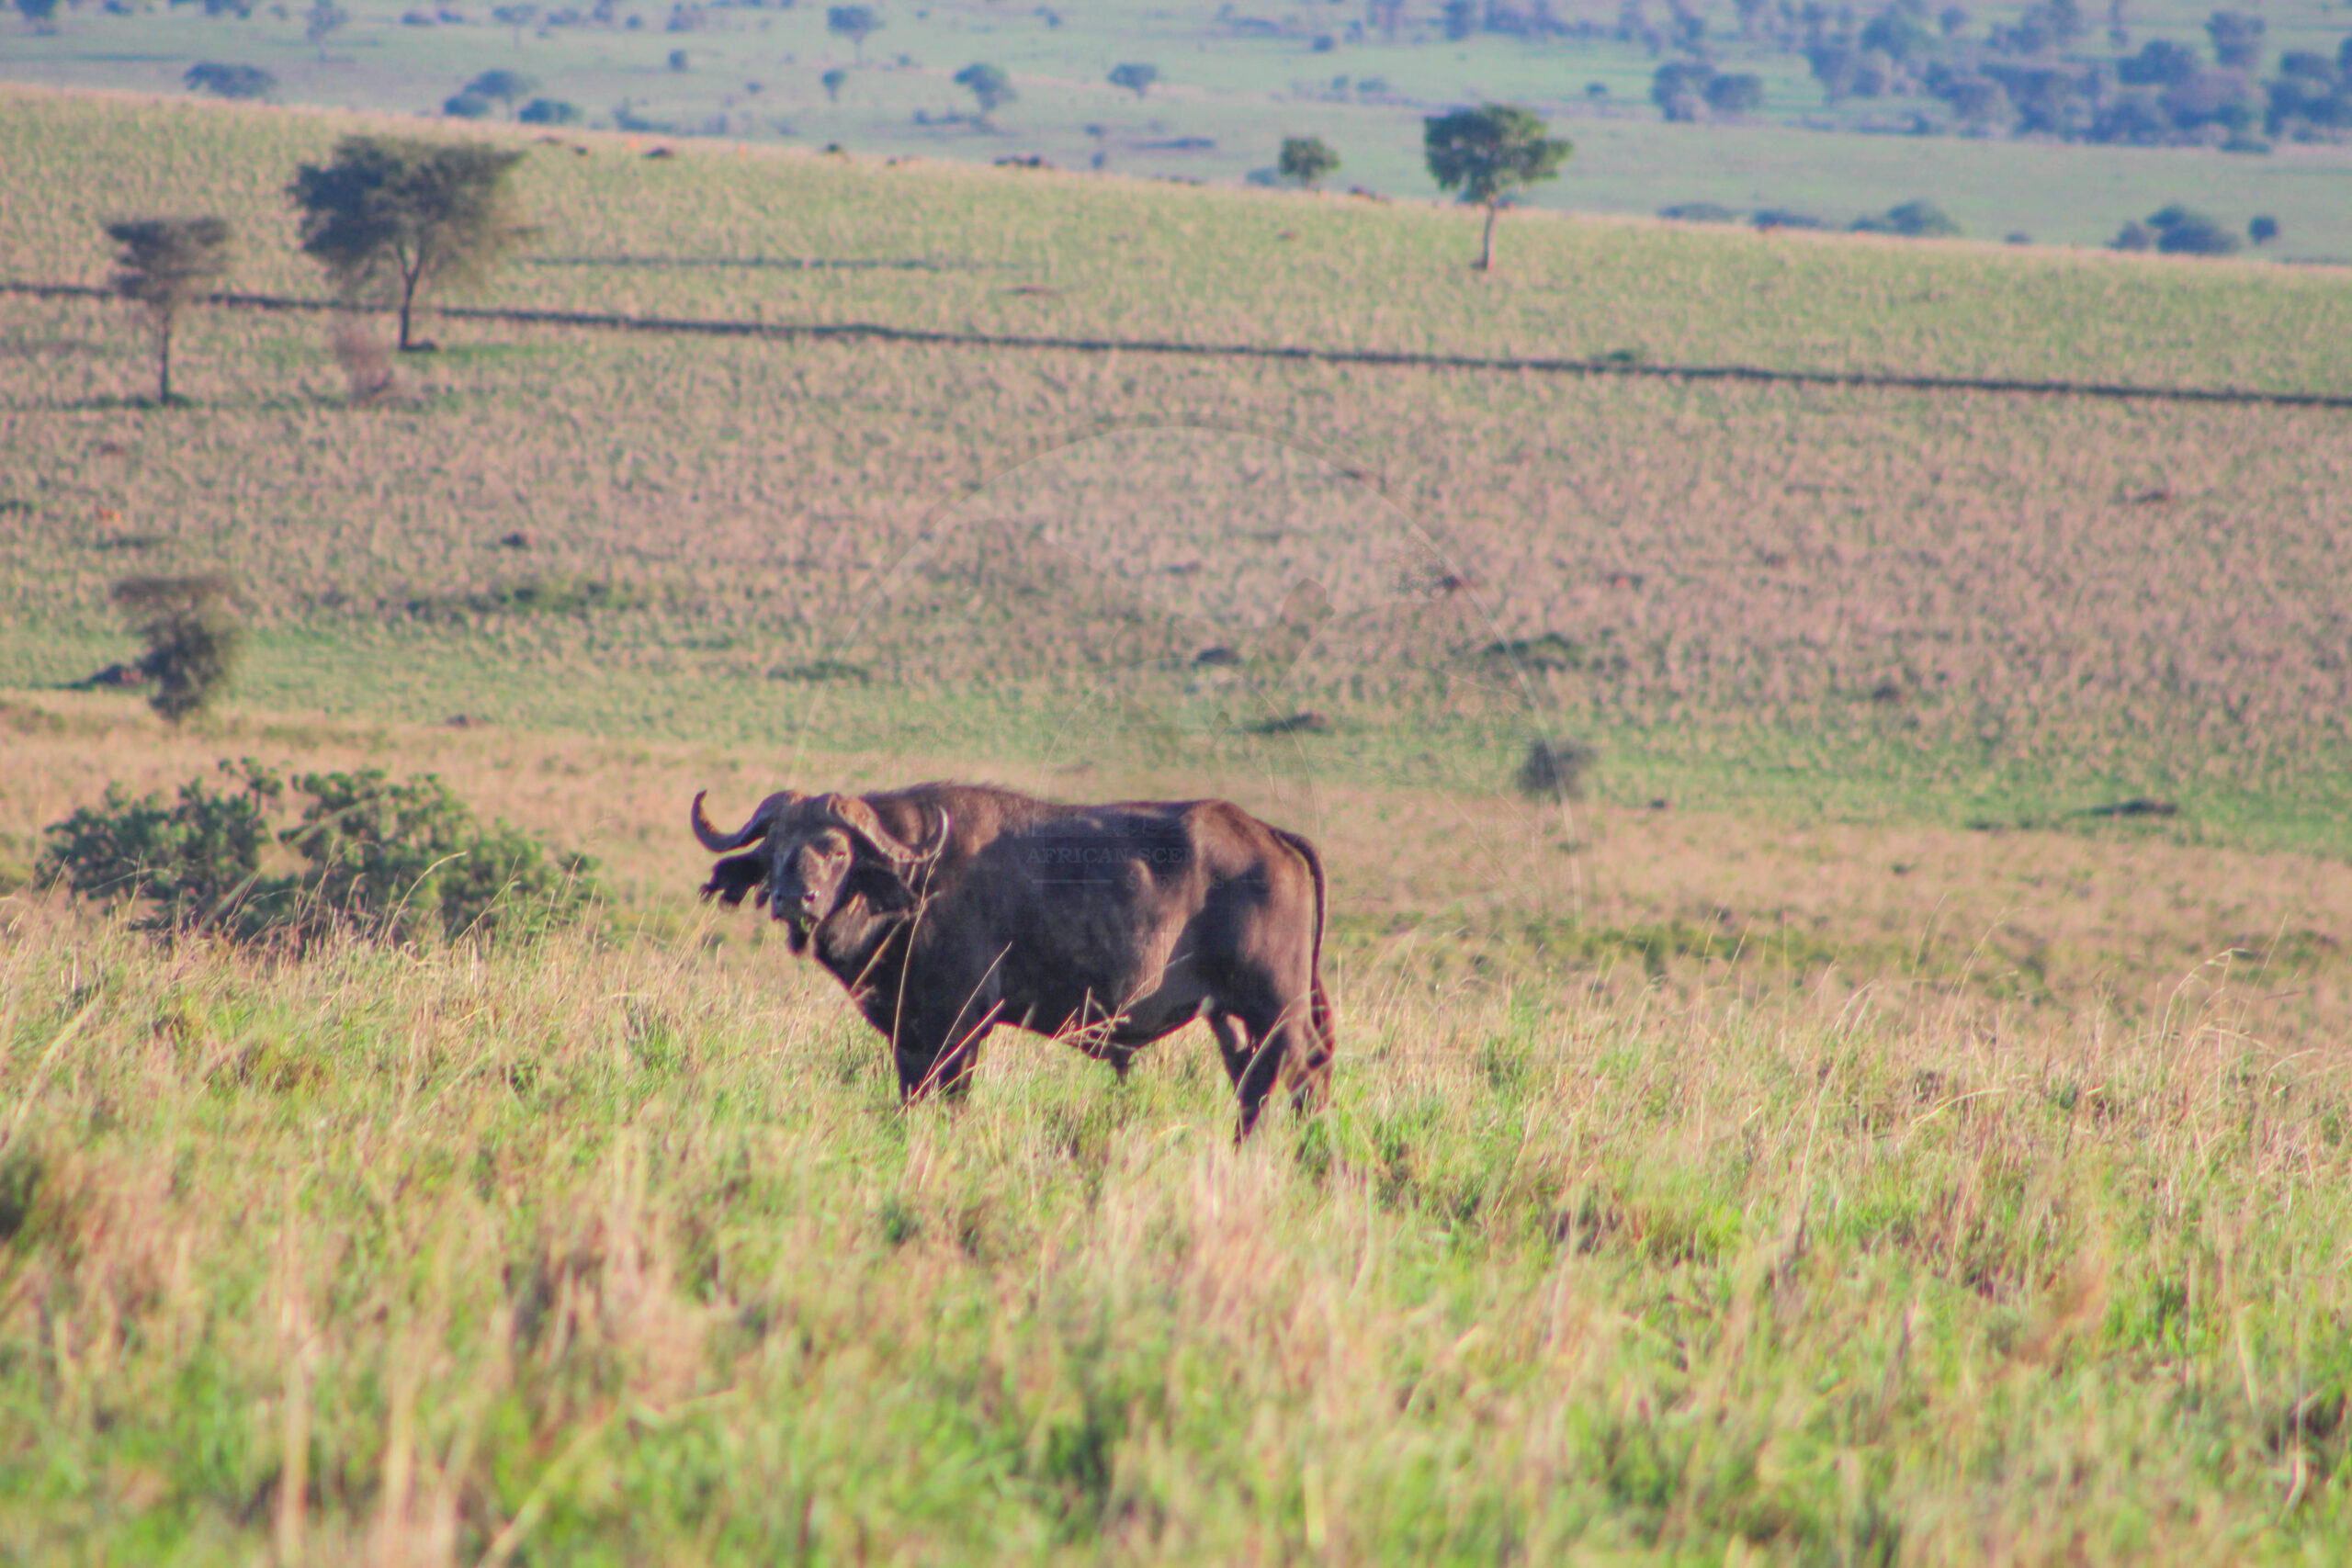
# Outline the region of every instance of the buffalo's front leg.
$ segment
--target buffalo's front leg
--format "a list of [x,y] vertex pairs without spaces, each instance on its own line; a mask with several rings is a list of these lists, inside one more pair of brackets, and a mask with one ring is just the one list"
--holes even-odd
[[893,1048],[900,1082],[902,1101],[919,1100],[936,1090],[959,1099],[967,1089],[971,1071],[977,1065],[982,1046],[1001,1011],[1000,1004],[991,1006],[976,1022],[961,1012],[944,1027],[923,1028],[926,1020],[910,1020],[902,1026]]

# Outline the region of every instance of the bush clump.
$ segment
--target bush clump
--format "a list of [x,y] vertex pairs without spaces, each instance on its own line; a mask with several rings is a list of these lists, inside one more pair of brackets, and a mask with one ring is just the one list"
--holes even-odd
[[1964,232],[1962,226],[1936,205],[1921,198],[1894,205],[1883,213],[1860,219],[1851,226],[1854,232],[1885,234],[1914,238],[1960,237]]
[[[216,792],[200,777],[181,785],[175,803],[158,794],[137,799],[112,786],[102,802],[51,825],[40,873],[86,897],[152,904],[138,928],[165,937],[208,930],[238,941],[302,944],[339,931],[399,943],[535,934],[577,919],[594,892],[593,859],[554,851],[502,820],[484,826],[439,778],[427,774],[396,784],[379,770],[301,775],[292,780],[292,792],[309,797],[297,821],[279,829],[273,823],[288,786],[267,768],[248,760],[219,766],[236,784]],[[266,860],[298,857],[300,869],[273,872]]]

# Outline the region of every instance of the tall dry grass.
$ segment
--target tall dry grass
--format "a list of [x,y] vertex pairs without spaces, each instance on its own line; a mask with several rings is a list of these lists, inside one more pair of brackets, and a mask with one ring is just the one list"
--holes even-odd
[[1566,1556],[1932,1562],[2323,1561],[2346,1528],[2346,1185],[2352,1088],[2332,1058],[2266,1049],[2236,1030],[2229,995],[2194,996],[2148,1028],[2015,1031],[1963,1010],[1898,1024],[1857,1005],[1668,996],[1635,1008],[1431,991],[1409,972],[1352,974],[1334,1109],[1232,1147],[1230,1099],[1202,1040],[1170,1041],[1126,1087],[1056,1046],[1008,1037],[962,1108],[899,1111],[876,1043],[771,947],[751,973],[713,962],[695,942],[403,954],[356,946],[297,965],[198,946],[159,952],[103,921],[20,897],[6,903],[0,1219],[0,1537],[9,1556],[334,1562],[1562,1560]]

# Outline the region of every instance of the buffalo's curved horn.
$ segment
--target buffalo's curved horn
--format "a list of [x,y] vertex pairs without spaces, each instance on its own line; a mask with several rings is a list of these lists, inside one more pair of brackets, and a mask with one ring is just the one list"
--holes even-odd
[[826,797],[828,816],[863,840],[878,854],[897,866],[903,867],[921,858],[919,852],[906,845],[884,828],[869,804],[860,796],[837,795]]
[[691,819],[694,831],[704,847],[714,853],[727,853],[763,838],[775,818],[802,797],[789,790],[775,793],[762,802],[744,827],[731,834],[721,833],[709,821],[703,808],[707,791],[698,792],[692,806]]

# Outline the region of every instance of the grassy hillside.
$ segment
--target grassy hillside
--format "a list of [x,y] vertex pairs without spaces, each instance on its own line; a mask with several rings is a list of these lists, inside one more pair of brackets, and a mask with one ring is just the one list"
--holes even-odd
[[[2339,513],[2352,431],[2341,411],[1314,365],[1273,359],[623,333],[435,317],[390,393],[360,399],[322,314],[201,310],[182,332],[174,408],[152,407],[144,330],[114,301],[0,294],[0,1557],[194,1562],[1566,1561],[2326,1562],[2347,1533],[2344,1032],[2352,1016]],[[1061,336],[1369,346],[2346,391],[2345,274],[1514,216],[1498,277],[1472,276],[1473,220],[1421,207],[695,145],[673,158],[586,133],[534,151],[517,176],[539,233],[474,303]],[[1085,798],[1221,793],[1314,835],[1329,862],[1342,1054],[1332,1110],[1237,1149],[1204,1039],[1172,1039],[1124,1089],[1061,1046],[1002,1040],[961,1110],[896,1111],[876,1041],[751,918],[696,908],[684,802],[952,773]],[[588,929],[539,946],[278,957],[147,941],[26,879],[49,825],[117,784],[145,791],[248,755],[282,766],[435,771],[476,807],[603,861],[608,899]],[[0,99],[6,276],[101,284],[108,216],[218,210],[244,236],[234,288],[315,298],[277,191],[357,119],[12,92]],[[168,731],[130,694],[62,689],[136,649],[107,597],[124,576],[229,572],[254,645],[220,711]],[[1511,788],[1531,741],[1595,745],[1589,795],[1540,806]]]
[[[1806,63],[1799,8],[1763,7],[1747,20],[1721,3],[1629,9],[1635,38],[1617,0],[1547,0],[1547,14],[1581,35],[1445,37],[1439,6],[1404,6],[1393,39],[1370,13],[1319,6],[1237,6],[1220,0],[1012,9],[983,0],[875,6],[884,25],[860,52],[825,27],[829,6],[620,6],[600,24],[592,6],[539,6],[537,23],[516,30],[492,22],[487,6],[411,6],[399,0],[355,0],[350,24],[316,47],[304,38],[304,7],[260,8],[244,20],[160,6],[131,15],[68,11],[54,35],[17,34],[0,62],[7,80],[183,96],[182,73],[198,60],[253,63],[275,73],[287,101],[428,116],[483,70],[516,70],[606,130],[625,120],[671,132],[984,163],[1003,155],[1043,155],[1060,165],[1232,184],[1272,167],[1283,136],[1320,135],[1344,154],[1340,182],[1407,197],[1435,195],[1419,158],[1420,117],[1463,101],[1495,96],[1538,106],[1579,144],[1566,177],[1532,197],[1547,208],[1640,214],[1690,201],[1807,211],[1837,224],[1926,197],[1986,240],[2023,231],[2043,243],[2104,245],[2122,225],[2177,201],[2211,212],[2239,232],[2256,213],[2279,218],[2284,232],[2263,254],[2298,260],[2352,258],[2352,163],[2340,146],[2280,138],[2270,155],[1963,136],[1950,109],[1924,92],[1830,100]],[[1704,57],[1724,72],[1758,74],[1766,96],[1758,111],[1693,125],[1662,123],[1649,93],[1658,65],[1694,57],[1663,44],[1672,11],[1704,22]],[[2159,0],[2111,17],[2085,6],[2086,34],[2037,63],[2083,72],[2160,39],[2211,60],[2207,3]],[[2335,56],[2347,29],[2324,2],[2264,6],[2262,62],[2243,88],[2256,102],[2287,51]],[[1020,96],[981,128],[955,73],[981,60],[1010,72]],[[1973,6],[1951,48],[1964,61],[2027,6]],[[1140,97],[1104,80],[1114,63],[1153,62],[1161,82]],[[1534,8],[1507,2],[1477,10],[1489,27]],[[443,13],[464,19],[425,27],[401,23]],[[1856,7],[1849,31],[1885,7]]]

